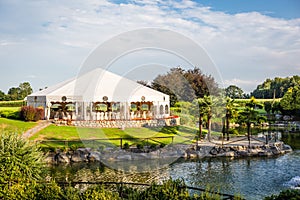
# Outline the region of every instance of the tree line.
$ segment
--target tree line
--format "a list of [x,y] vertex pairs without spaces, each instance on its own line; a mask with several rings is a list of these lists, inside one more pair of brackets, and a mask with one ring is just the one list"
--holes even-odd
[[26,96],[30,95],[33,91],[33,90],[29,82],[22,82],[24,83],[20,83],[18,87],[12,87],[9,89],[7,94],[0,90],[0,101],[8,101],[23,100]]
[[300,86],[300,76],[296,75],[295,76],[289,77],[284,78],[276,77],[273,79],[266,79],[263,83],[258,85],[256,89],[251,93],[251,96],[253,96],[256,98],[267,99],[278,98],[282,98],[289,89],[289,88],[298,87]]

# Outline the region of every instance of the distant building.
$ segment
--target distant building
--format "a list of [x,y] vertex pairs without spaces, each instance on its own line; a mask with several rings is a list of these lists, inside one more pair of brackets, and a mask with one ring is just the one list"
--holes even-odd
[[64,120],[70,120],[74,121],[78,120],[85,121],[119,120],[159,119],[169,117],[170,111],[169,96],[165,94],[139,84],[133,81],[110,72],[103,69],[98,68],[78,77],[68,80],[43,90],[33,93],[27,97],[27,105],[35,107],[43,107],[45,111],[45,119]]

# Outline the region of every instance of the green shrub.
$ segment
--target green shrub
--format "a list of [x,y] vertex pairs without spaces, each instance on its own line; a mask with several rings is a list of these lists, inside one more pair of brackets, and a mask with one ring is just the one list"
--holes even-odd
[[299,200],[300,198],[300,190],[283,190],[285,191],[281,191],[280,194],[276,195],[272,195],[264,198],[264,200],[288,200],[286,199],[291,200]]
[[63,198],[61,199],[70,200],[80,200],[80,191],[76,188],[74,188],[70,186],[71,187],[65,187],[63,191]]
[[70,150],[72,151],[76,151],[78,149],[78,145],[77,144],[74,144],[70,145]]
[[156,149],[157,147],[158,146],[154,143],[153,142],[150,146],[150,149]]
[[162,148],[163,148],[167,145],[165,143],[161,143],[159,147]]
[[169,179],[171,180],[164,181],[162,185],[160,185],[152,184],[150,187],[145,190],[140,192],[140,193],[136,199],[138,200],[151,199],[163,199],[168,200],[166,199],[179,200],[190,199],[190,196],[186,188],[184,188],[185,185],[183,181],[179,180],[175,180]]
[[33,192],[29,192],[34,189],[34,185],[28,183],[28,181],[36,181],[41,180],[44,173],[45,165],[43,161],[44,157],[43,153],[39,150],[38,146],[32,142],[23,138],[16,133],[3,132],[0,136],[0,182],[5,184],[0,184],[0,199],[30,199]]
[[35,188],[35,199],[45,199],[58,200],[62,199],[63,195],[62,188],[56,184],[56,183],[52,181],[53,182],[41,184],[37,184]]
[[84,191],[81,197],[83,197],[80,199],[91,200],[115,200],[120,199],[118,193],[117,193],[107,190],[106,191],[102,185],[98,186],[100,185],[96,186],[90,187],[85,191]]
[[125,149],[125,150],[129,149],[129,144],[127,142],[123,145],[123,149]]
[[1,111],[0,112],[0,117],[2,117],[10,119],[20,119],[20,113],[19,111],[7,110],[3,110]]
[[138,143],[137,145],[137,149],[143,149],[144,147],[145,146],[141,143]]

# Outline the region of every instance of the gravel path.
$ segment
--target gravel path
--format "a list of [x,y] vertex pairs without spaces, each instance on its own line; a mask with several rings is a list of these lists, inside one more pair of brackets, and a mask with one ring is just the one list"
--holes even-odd
[[23,139],[24,138],[28,138],[30,137],[41,130],[45,128],[51,124],[51,122],[46,120],[41,120],[43,121],[39,121],[37,126],[34,127],[28,130],[22,134]]

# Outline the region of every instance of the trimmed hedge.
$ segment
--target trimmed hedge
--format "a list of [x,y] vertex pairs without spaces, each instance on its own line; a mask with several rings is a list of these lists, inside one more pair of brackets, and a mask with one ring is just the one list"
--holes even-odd
[[5,110],[1,110],[0,113],[0,117],[11,119],[20,119],[20,111]]
[[25,105],[26,104],[25,101],[21,100],[19,101],[0,101],[0,107],[21,107]]

